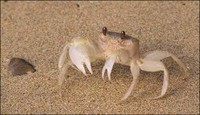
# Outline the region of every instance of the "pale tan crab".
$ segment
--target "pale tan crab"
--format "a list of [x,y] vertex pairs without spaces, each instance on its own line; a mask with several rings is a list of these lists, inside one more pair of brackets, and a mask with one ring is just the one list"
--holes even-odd
[[[61,55],[59,59],[59,64],[58,64],[60,72],[59,79],[59,85],[61,86],[68,68],[71,66],[79,70],[85,75],[87,75],[84,67],[84,63],[91,74],[92,74],[91,62],[95,62],[94,61],[99,59],[104,60],[106,61],[102,71],[102,78],[104,78],[104,74],[107,69],[108,79],[111,80],[111,76],[110,78],[111,73],[114,63],[119,63],[121,64],[130,66],[130,68],[133,78],[133,80],[128,90],[125,94],[122,100],[124,100],[129,96],[136,85],[138,81],[139,73],[140,75],[140,70],[148,71],[150,72],[163,71],[164,73],[164,77],[162,89],[161,94],[160,96],[153,98],[155,99],[160,98],[164,96],[167,90],[168,84],[168,73],[167,69],[163,63],[162,64],[161,60],[168,57],[172,57],[183,69],[187,74],[187,69],[183,63],[174,55],[166,51],[157,51],[159,50],[149,52],[143,55],[140,55],[139,46],[139,40],[133,37],[126,35],[124,31],[120,33],[119,33],[108,31],[106,27],[103,27],[102,31],[100,34],[99,38],[94,39],[82,38],[79,37],[72,39],[72,41],[65,46]],[[68,54],[70,59],[67,59]],[[69,54],[67,53],[69,50]]]

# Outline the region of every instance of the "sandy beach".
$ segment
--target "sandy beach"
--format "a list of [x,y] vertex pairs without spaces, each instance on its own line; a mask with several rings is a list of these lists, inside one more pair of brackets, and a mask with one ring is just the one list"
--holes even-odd
[[[38,114],[46,113],[56,114],[60,113],[65,114],[75,113],[79,114],[94,113],[105,113],[154,114],[199,114],[199,1],[177,1],[173,2],[169,1],[128,1],[124,2],[116,1],[107,2],[93,1],[35,1],[17,2],[13,1],[1,2],[1,114],[23,114],[27,113]],[[183,70],[170,58],[163,60],[169,72],[169,87],[164,98],[156,100],[150,99],[160,95],[163,81],[163,72],[157,72],[151,73],[142,71],[136,88],[128,99],[122,102],[119,102],[131,83],[132,79],[131,73],[129,67],[119,64],[115,64],[111,75],[112,79],[111,81],[101,79],[101,72],[105,61],[99,61],[92,63],[92,67],[94,74],[86,77],[80,72],[70,67],[62,88],[63,99],[59,98],[57,78],[59,74],[58,67],[58,60],[63,48],[69,41],[75,37],[80,37],[97,38],[101,30],[105,25],[109,30],[117,32],[125,31],[128,35],[136,37],[140,40],[140,49],[141,53],[156,50],[165,50],[174,54],[186,64],[190,75],[185,78]],[[8,69],[9,60],[13,57],[23,58],[35,66],[36,72],[20,76],[13,76]]]

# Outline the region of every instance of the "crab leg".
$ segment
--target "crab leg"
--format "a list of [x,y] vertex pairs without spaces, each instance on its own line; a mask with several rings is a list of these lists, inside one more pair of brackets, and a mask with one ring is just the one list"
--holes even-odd
[[68,69],[70,66],[69,62],[68,64],[67,62],[61,69],[61,70],[60,74],[58,78],[58,82],[59,86],[61,86],[64,80],[65,74],[66,74]]
[[132,80],[131,84],[129,88],[122,99],[120,100],[126,100],[124,99],[128,98],[128,96],[129,96],[136,85],[138,81],[138,78],[140,73],[140,69],[136,63],[132,61],[131,64],[130,68],[133,78],[133,82]]
[[107,69],[108,79],[111,80],[111,73],[113,66],[115,62],[116,57],[114,56],[113,56],[108,59],[106,61],[102,71],[102,77],[104,80],[104,74]]
[[165,72],[164,73],[164,77],[162,89],[161,94],[160,96],[154,98],[152,99],[156,99],[160,98],[164,96],[167,90],[169,78],[168,77],[168,72],[165,66],[162,62],[153,60],[145,59],[141,59],[136,61],[141,70],[152,72],[161,71]]
[[170,53],[166,51],[162,51],[156,50],[157,51],[153,51],[146,53],[144,58],[152,60],[159,61],[163,59],[168,57],[172,57],[174,61],[175,61],[179,64],[178,65],[182,67],[187,77],[187,73],[188,74],[186,66],[182,63],[182,61],[175,56],[175,55]]
[[68,43],[63,49],[63,51],[60,57],[59,56],[59,60],[58,64],[59,70],[62,68],[66,60],[67,55],[69,47]]

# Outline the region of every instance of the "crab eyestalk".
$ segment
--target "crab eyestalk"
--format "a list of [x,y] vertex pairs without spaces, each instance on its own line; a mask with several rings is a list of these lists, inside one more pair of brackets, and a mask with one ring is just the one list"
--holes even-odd
[[125,35],[125,31],[122,31],[121,34],[121,39],[126,39]]
[[102,30],[103,35],[106,35],[107,33],[107,28],[105,27],[103,27]]

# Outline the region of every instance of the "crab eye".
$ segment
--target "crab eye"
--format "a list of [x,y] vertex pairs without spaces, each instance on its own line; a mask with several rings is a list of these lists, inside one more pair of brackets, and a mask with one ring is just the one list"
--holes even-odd
[[105,27],[102,28],[102,32],[105,36],[107,32],[107,28]]
[[121,34],[121,39],[125,39],[125,31],[122,31]]

